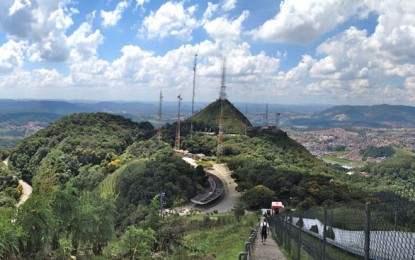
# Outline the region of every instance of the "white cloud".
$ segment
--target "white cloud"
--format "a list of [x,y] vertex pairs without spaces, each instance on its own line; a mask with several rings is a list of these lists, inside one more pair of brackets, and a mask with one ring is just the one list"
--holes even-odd
[[323,34],[333,29],[340,24],[344,23],[349,17],[357,13],[368,13],[364,6],[364,2],[360,0],[310,0],[306,1],[300,0],[286,0],[281,2],[280,7],[280,11],[273,19],[266,21],[262,26],[250,32],[255,38],[273,42],[301,44],[309,44]]
[[96,57],[97,53],[97,49],[99,45],[103,43],[104,38],[99,30],[94,31],[90,23],[82,23],[79,27],[73,34],[68,37],[68,43],[71,49],[71,60],[76,62],[77,61],[82,61],[90,59]]
[[136,7],[141,6],[142,6],[146,3],[150,2],[150,0],[136,0]]
[[9,72],[15,69],[20,68],[23,66],[24,60],[24,50],[26,47],[26,42],[16,42],[13,40],[9,40],[8,42],[1,46],[0,47],[0,73]]
[[219,5],[220,4],[213,4],[210,2],[208,2],[208,5],[203,15],[202,23],[204,24],[205,22],[211,18],[218,9]]
[[225,12],[233,10],[236,6],[237,0],[223,0],[222,4],[222,8]]
[[118,3],[115,10],[113,11],[103,11],[102,9],[100,13],[103,20],[102,23],[103,27],[115,26],[119,21],[120,19],[121,21],[123,11],[129,6],[129,2],[125,1]]
[[67,59],[69,53],[69,49],[66,42],[66,31],[73,23],[71,16],[77,9],[66,8],[70,1],[65,0],[59,1],[43,1],[15,0],[13,4],[11,1],[1,1],[0,6],[0,27],[9,35],[20,39],[27,40],[30,46],[29,53],[30,60],[35,61],[63,61]]
[[229,20],[225,17],[219,17],[213,20],[209,21],[204,24],[204,28],[209,35],[215,40],[230,41],[235,41],[239,39],[242,31],[242,26],[243,22],[247,19],[249,15],[249,11],[244,10],[237,19],[233,20]]
[[184,41],[188,41],[192,38],[191,34],[194,28],[196,28],[198,25],[193,13],[195,9],[194,5],[186,9],[185,9],[182,2],[177,2],[177,3],[169,1],[161,6],[156,12],[151,11],[150,15],[144,18],[143,26],[140,32],[146,34],[145,36],[151,39],[154,38],[163,38],[168,36],[172,36]]

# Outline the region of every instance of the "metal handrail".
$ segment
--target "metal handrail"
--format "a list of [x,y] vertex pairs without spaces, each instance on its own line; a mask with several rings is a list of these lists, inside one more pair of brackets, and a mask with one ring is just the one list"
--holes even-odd
[[245,243],[245,251],[240,252],[239,255],[239,260],[246,260],[251,258],[253,251],[253,247],[255,240],[257,236],[257,231],[253,229],[251,229],[251,234],[248,240],[249,241]]

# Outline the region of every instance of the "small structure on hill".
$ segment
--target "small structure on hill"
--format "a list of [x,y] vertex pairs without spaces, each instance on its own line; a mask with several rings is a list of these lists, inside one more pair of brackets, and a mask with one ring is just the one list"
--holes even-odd
[[284,206],[282,202],[272,202],[271,205],[271,214],[274,215],[281,213],[284,208]]

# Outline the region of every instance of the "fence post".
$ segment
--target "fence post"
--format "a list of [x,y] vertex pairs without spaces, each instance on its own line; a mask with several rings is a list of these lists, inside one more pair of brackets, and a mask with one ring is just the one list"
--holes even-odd
[[287,243],[288,233],[287,235],[288,231],[288,213],[285,217],[284,224],[284,246],[286,250],[287,248]]
[[319,258],[323,260],[325,259],[325,255],[326,239],[327,220],[327,208],[324,208],[324,217],[323,222],[324,220],[323,227],[323,236],[322,243],[321,258]]
[[289,219],[288,234],[288,246],[287,250],[289,253],[289,255],[293,255],[291,253],[291,247],[292,229],[292,225],[293,219],[291,213]]
[[368,201],[365,206],[365,218],[364,229],[365,241],[364,248],[365,260],[369,260],[370,258],[370,204]]
[[[300,225],[297,230],[298,230],[297,248],[297,253],[295,258],[293,259],[297,259],[300,260],[301,258],[301,240],[302,226]],[[302,215],[300,213],[299,218],[300,219],[302,219]]]

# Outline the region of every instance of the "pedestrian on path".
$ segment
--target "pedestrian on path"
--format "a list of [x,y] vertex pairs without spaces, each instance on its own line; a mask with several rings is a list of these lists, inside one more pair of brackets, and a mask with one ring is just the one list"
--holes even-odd
[[263,218],[262,221],[259,226],[259,231],[261,235],[261,241],[264,246],[266,241],[268,234],[269,236],[269,225],[266,220],[267,219]]

